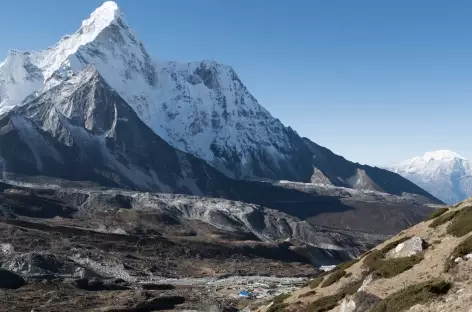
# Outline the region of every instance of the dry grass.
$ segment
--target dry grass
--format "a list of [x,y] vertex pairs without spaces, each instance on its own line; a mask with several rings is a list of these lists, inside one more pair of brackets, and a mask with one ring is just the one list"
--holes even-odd
[[312,296],[316,294],[316,291],[315,290],[311,290],[311,291],[306,292],[308,293],[301,294],[297,297],[299,298],[302,298]]
[[454,248],[447,260],[445,264],[444,271],[447,272],[452,268],[456,266],[455,258],[462,257],[472,252],[472,236],[470,236],[465,239],[458,245]]
[[290,297],[290,294],[286,293],[284,293],[274,297],[273,302],[273,303],[267,312],[282,312],[289,306],[287,303],[283,303],[286,299]]
[[290,294],[288,293],[284,293],[279,295],[275,297],[274,296],[273,302],[276,303],[281,303],[286,299],[290,297]]
[[376,250],[378,249],[374,250],[366,256],[363,262],[363,266],[367,268],[370,268],[374,266],[376,262],[377,262],[384,258],[384,253],[380,250]]
[[438,297],[447,293],[451,287],[451,284],[443,280],[437,279],[410,286],[407,287],[397,292],[392,294],[384,299],[369,312],[399,312],[408,310],[411,307],[417,304],[423,304],[435,299]]
[[456,210],[454,211],[450,211],[434,219],[432,223],[428,226],[431,228],[435,228],[450,221],[451,220],[460,212]]
[[336,270],[328,276],[321,286],[322,288],[327,287],[335,283],[340,280],[340,279],[346,275],[346,271],[344,271]]
[[309,282],[308,286],[312,289],[315,289],[316,288],[322,283],[324,276],[320,276],[316,278]]
[[410,269],[415,265],[422,261],[424,258],[422,254],[417,254],[419,255],[415,255],[408,257],[397,258],[389,259],[382,259],[373,264],[373,266],[369,268],[371,273],[373,274],[374,278],[391,278],[400,274]]
[[351,295],[355,294],[362,285],[363,283],[364,277],[360,279],[349,283],[344,286],[343,287],[341,291],[344,295]]
[[267,311],[268,312],[284,312],[285,310],[289,305],[286,303],[281,303],[277,304],[273,303]]
[[457,237],[461,237],[467,234],[472,231],[472,205],[459,211],[447,228],[447,233]]
[[337,294],[320,298],[311,303],[306,309],[305,311],[308,312],[325,312],[330,310],[334,308],[338,305],[338,302],[344,298],[344,294],[340,293]]
[[336,266],[335,270],[340,270],[342,271],[347,269],[359,261],[359,259],[355,259],[345,262],[342,263]]
[[446,208],[440,208],[436,209],[429,217],[428,220],[431,220],[436,218],[442,215],[448,211],[450,209]]

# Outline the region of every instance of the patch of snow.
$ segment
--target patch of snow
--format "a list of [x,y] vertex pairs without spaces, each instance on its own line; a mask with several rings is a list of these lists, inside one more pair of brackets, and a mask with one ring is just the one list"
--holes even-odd
[[319,268],[321,271],[328,272],[334,270],[336,267],[336,265],[322,265],[324,266],[320,266]]

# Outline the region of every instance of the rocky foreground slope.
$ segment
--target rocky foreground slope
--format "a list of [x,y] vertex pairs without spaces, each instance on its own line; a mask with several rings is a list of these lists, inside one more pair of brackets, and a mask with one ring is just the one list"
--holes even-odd
[[[233,311],[239,303],[237,295],[240,288],[263,283],[266,295],[277,294],[282,290],[292,288],[317,271],[303,251],[303,245],[275,239],[281,231],[290,231],[290,225],[296,226],[297,221],[280,213],[264,213],[264,209],[252,205],[213,199],[202,199],[198,202],[192,197],[151,194],[122,193],[110,190],[76,191],[22,188],[0,183],[0,311],[151,311],[165,309],[179,311]],[[327,245],[340,243],[349,236],[318,232],[312,226],[312,235]],[[319,258],[344,252],[334,250],[329,254],[320,247]],[[286,229],[278,227],[271,219],[286,220]],[[238,209],[238,214],[231,215],[229,209]]]
[[421,223],[406,230],[366,253],[358,259],[339,265],[332,271],[312,280],[304,287],[292,293],[279,296],[262,306],[251,310],[270,312],[295,311],[318,312],[324,311],[339,312],[450,312],[469,311],[472,301],[472,223],[472,200],[467,200],[453,207],[437,209],[429,221]]

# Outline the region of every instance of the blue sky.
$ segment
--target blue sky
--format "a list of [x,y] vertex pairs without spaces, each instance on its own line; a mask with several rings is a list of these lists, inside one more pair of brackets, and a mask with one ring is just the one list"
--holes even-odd
[[[467,157],[472,157],[472,69],[472,1],[418,0],[401,0],[389,1],[367,0],[352,1],[324,0],[244,0],[232,1],[210,0],[117,0],[129,23],[155,57],[182,61],[206,59],[213,59],[232,65],[252,93],[273,115],[305,136],[353,161],[378,165],[383,165],[438,149],[451,149]],[[95,0],[68,1],[62,0],[17,0],[3,2],[0,14],[0,55],[5,56],[8,49],[41,49],[53,44],[65,34],[74,32],[80,24],[103,1]]]

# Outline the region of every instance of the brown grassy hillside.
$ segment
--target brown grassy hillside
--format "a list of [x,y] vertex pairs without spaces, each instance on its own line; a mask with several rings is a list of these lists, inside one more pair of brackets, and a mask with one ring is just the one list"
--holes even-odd
[[[359,260],[340,265],[334,270],[313,280],[304,287],[278,301],[259,308],[257,312],[399,312],[403,311],[418,312],[457,312],[472,311],[472,198],[448,209],[439,209],[429,220],[416,225],[406,230],[363,255]],[[423,250],[413,254],[401,254],[400,248],[412,242],[411,237],[418,242]]]

